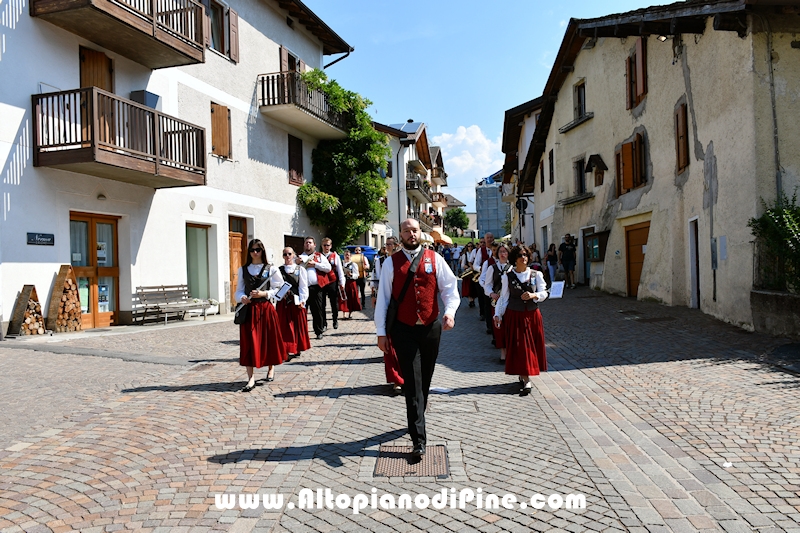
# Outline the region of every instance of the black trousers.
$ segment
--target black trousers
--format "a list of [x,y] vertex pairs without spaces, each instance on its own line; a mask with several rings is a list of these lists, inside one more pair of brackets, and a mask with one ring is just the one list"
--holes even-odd
[[410,435],[414,444],[426,444],[425,414],[431,382],[438,354],[442,329],[441,323],[438,319],[428,326],[419,325],[409,326],[396,320],[391,332],[392,344],[396,352],[404,380],[403,390],[406,402],[408,427]]
[[366,297],[365,293],[366,281],[366,277],[362,278],[358,278],[357,281],[357,285],[359,288],[361,300],[362,307],[366,307]]
[[324,288],[320,288],[319,285],[309,285],[309,297],[308,301],[312,316],[312,323],[314,332],[317,336],[322,333],[325,325]]
[[335,326],[338,322],[338,301],[339,287],[338,283],[334,282],[325,286],[322,290],[323,294],[322,303],[323,326],[327,327],[327,322],[326,307],[328,301],[330,303],[332,320]]

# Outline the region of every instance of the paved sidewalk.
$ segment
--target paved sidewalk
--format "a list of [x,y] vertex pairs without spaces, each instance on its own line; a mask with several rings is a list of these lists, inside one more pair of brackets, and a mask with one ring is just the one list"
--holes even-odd
[[[224,317],[167,327],[133,328],[0,344],[0,531],[256,531],[432,531],[800,531],[800,459],[799,378],[773,365],[772,350],[787,341],[744,332],[693,310],[667,307],[578,289],[542,305],[550,371],[534,379],[534,394],[520,398],[515,376],[505,376],[474,309],[461,305],[453,332],[445,332],[433,385],[451,391],[433,395],[428,414],[429,441],[448,448],[449,478],[372,477],[380,444],[407,445],[404,401],[387,386],[368,308],[329,332],[308,353],[276,369],[276,380],[247,394],[237,393],[246,378],[238,362],[238,328]],[[392,509],[300,509],[298,497],[301,488],[330,489],[333,494],[398,495],[481,488],[483,495],[584,494],[586,509],[477,509],[473,502],[464,508]],[[281,493],[296,507],[217,510],[215,493]]]

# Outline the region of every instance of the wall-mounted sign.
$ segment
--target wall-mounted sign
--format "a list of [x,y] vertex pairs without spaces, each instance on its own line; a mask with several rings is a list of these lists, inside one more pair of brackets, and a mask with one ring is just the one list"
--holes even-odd
[[27,245],[39,245],[54,246],[54,234],[31,233],[27,233]]

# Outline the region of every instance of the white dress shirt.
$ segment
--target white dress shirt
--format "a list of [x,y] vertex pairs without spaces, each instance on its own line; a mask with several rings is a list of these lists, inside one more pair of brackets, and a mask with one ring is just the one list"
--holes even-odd
[[[513,268],[509,271],[509,275],[516,275],[521,283],[533,281],[532,285],[535,289],[534,293],[537,298],[536,303],[540,303],[548,297],[548,294],[545,281],[542,273],[528,268],[523,272],[519,273]],[[502,287],[500,297],[497,302],[494,315],[496,317],[502,317],[507,307],[510,295],[508,284],[508,276],[503,275],[502,278]],[[533,280],[530,279],[534,276]]]
[[349,262],[344,265],[343,270],[347,270],[347,278],[345,278],[345,274],[342,274],[342,279],[344,280],[346,279],[357,280],[359,276],[359,272],[358,267],[354,262]]
[[[317,273],[317,269],[324,273],[327,273],[331,271],[331,265],[324,254],[320,253],[317,257],[319,260],[315,266],[311,266],[307,268],[307,277],[309,286],[318,285]],[[309,254],[303,254],[299,256],[304,263],[310,257],[314,256],[316,252]]]
[[[267,298],[272,299],[284,283],[283,277],[277,267],[273,265],[270,265],[263,271],[268,274],[270,282],[270,288],[267,292]],[[240,267],[238,275],[237,288],[235,292],[235,301],[240,304],[243,296],[249,296],[249,293],[245,295],[245,285],[243,273],[245,267]],[[250,264],[247,268],[248,272],[254,277],[258,275],[264,264]]]
[[[476,272],[481,270],[483,265],[481,262],[481,251],[480,247],[475,250],[475,256],[473,260],[473,268]],[[492,257],[492,252],[491,248],[487,247],[486,250],[487,254],[486,259]],[[484,259],[483,263],[487,262]]]
[[300,303],[305,303],[308,299],[309,295],[308,286],[307,270],[293,263],[291,265],[282,265],[288,274],[297,274],[299,281],[299,294],[297,295]]
[[339,285],[344,288],[345,282],[343,268],[341,259],[337,253],[331,252],[334,256],[334,262],[332,268],[336,269],[339,281]]
[[[457,286],[457,279],[441,255],[434,253],[437,285],[439,294],[444,304],[444,314],[454,317],[461,301]],[[393,256],[389,256],[382,266],[374,315],[374,320],[378,336],[386,336],[386,316],[388,305],[392,295],[394,273]],[[409,261],[423,250],[421,246],[416,249],[410,251],[403,248],[401,252],[396,252],[405,254]]]

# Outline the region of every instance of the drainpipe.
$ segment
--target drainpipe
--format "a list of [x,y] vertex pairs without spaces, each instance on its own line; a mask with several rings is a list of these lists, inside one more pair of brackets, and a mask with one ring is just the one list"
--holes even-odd
[[323,66],[323,70],[346,58],[350,55],[350,53],[354,51],[354,47],[350,47],[350,48],[344,56],[338,58],[331,62],[326,65]]
[[396,236],[399,240],[399,234],[402,221],[401,212],[405,205],[405,202],[402,202],[401,193],[401,189],[400,185],[401,181],[399,159],[399,155],[404,146],[401,141],[398,150],[395,157],[395,172],[397,175],[397,188],[398,210],[398,235]]
[[782,203],[782,195],[783,191],[782,184],[782,176],[779,149],[779,139],[777,118],[776,101],[772,51],[773,47],[772,42],[773,37],[771,28],[768,22],[762,14],[754,12],[752,13],[762,21],[762,26],[766,28],[767,32],[767,53],[769,76],[769,80],[773,125],[773,136],[774,148],[775,170],[776,194],[778,206]]

